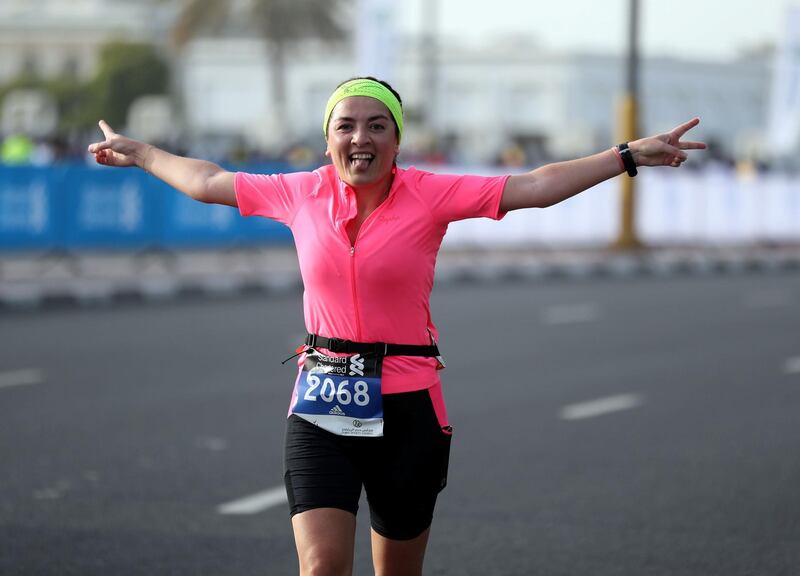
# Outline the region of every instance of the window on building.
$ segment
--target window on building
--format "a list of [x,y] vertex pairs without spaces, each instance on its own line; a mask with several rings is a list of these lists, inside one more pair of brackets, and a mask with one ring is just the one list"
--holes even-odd
[[445,110],[445,119],[448,126],[457,126],[464,127],[465,120],[475,118],[480,116],[480,96],[476,89],[471,85],[464,83],[454,83],[447,86],[445,92],[447,94],[454,94],[459,95],[451,101]]
[[72,54],[68,54],[63,60],[62,69],[62,76],[66,78],[74,79],[78,77],[79,71],[79,61],[76,55]]
[[39,65],[35,54],[31,51],[28,51],[23,54],[20,69],[20,73],[24,76],[35,77],[39,75]]
[[522,85],[514,87],[508,92],[504,116],[507,125],[518,128],[531,129],[538,128],[549,113],[544,102],[544,95],[541,87],[534,85]]

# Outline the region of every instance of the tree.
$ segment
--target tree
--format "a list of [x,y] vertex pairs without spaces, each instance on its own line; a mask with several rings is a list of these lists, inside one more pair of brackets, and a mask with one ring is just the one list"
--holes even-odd
[[104,46],[101,51],[99,71],[90,84],[90,88],[96,108],[93,112],[94,116],[105,118],[112,126],[125,124],[128,107],[140,96],[167,93],[169,84],[169,72],[166,64],[151,45],[114,42]]
[[124,126],[129,105],[137,98],[144,95],[167,93],[169,74],[167,66],[151,45],[114,42],[101,47],[99,68],[94,78],[85,83],[71,77],[60,77],[45,79],[29,76],[22,76],[0,87],[0,103],[6,94],[15,89],[38,89],[46,92],[54,98],[59,112],[59,122],[58,131],[62,134],[95,128],[98,118],[104,118],[113,126]]
[[[247,20],[259,35],[267,41],[270,47],[269,58],[272,70],[272,85],[276,122],[281,123],[285,117],[286,103],[286,85],[285,76],[286,56],[293,43],[304,39],[315,38],[330,42],[341,42],[345,36],[345,30],[338,20],[345,3],[341,0],[250,0],[245,4]],[[173,41],[180,48],[194,37],[204,32],[220,33],[231,18],[236,0],[184,0],[183,8],[172,30]]]

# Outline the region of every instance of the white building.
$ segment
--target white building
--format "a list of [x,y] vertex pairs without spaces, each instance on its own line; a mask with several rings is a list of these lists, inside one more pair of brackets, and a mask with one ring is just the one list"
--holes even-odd
[[[565,157],[588,153],[616,143],[616,101],[623,89],[624,61],[614,56],[548,53],[520,38],[480,50],[461,48],[445,40],[433,70],[418,38],[399,38],[392,58],[394,73],[388,78],[403,96],[409,127],[407,145],[411,149],[434,137],[453,144],[458,161],[491,162],[510,141],[517,141],[536,156]],[[186,130],[189,135],[237,136],[261,148],[278,150],[299,141],[321,144],[321,117],[327,95],[341,81],[359,73],[355,42],[337,48],[309,41],[292,48],[286,74],[286,118],[276,118],[267,43],[254,37],[242,38],[237,25],[237,37],[196,39],[179,56],[178,83]],[[117,0],[2,0],[0,8],[0,83],[27,71],[50,77],[65,73],[84,79],[91,77],[97,66],[100,45],[116,39],[154,43],[164,47],[179,4],[144,0],[136,2]],[[664,131],[694,115],[703,120],[692,136],[713,141],[725,155],[757,156],[764,140],[768,114],[771,61],[766,57],[729,63],[708,63],[649,58],[641,63],[641,132]]]
[[100,47],[109,41],[118,40],[162,44],[174,14],[174,6],[148,1],[135,2],[119,0],[40,0],[33,2],[26,0],[1,0],[0,10],[0,84],[26,73],[46,78],[64,75],[88,80],[97,71]]
[[[410,114],[409,141],[429,130],[456,143],[465,161],[491,161],[511,138],[532,145],[539,143],[550,156],[559,157],[592,152],[617,141],[616,106],[624,84],[624,61],[614,56],[550,54],[516,48],[504,52],[476,53],[448,50],[440,56],[434,94],[422,85],[424,72],[421,55],[405,49],[391,82],[403,97],[406,110]],[[355,75],[353,60],[345,53],[298,51],[287,73],[289,134],[271,135],[269,76],[265,49],[258,49],[259,40],[209,40],[196,43],[186,54],[184,93],[190,126],[216,131],[234,127],[256,142],[275,145],[292,140],[317,138],[321,135],[320,120],[327,96],[340,81]],[[714,142],[726,154],[739,157],[757,154],[766,129],[770,68],[765,59],[724,64],[654,59],[641,62],[640,126],[643,134],[664,131],[696,115],[703,120],[692,136]],[[434,119],[423,126],[413,120],[431,105]]]

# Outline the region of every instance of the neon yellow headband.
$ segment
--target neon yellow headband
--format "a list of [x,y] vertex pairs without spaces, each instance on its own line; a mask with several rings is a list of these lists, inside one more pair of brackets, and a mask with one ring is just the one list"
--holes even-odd
[[365,96],[381,101],[388,109],[393,117],[398,129],[398,141],[402,138],[403,126],[402,106],[397,98],[390,90],[380,83],[369,79],[357,79],[346,82],[336,89],[328,100],[326,107],[323,126],[324,133],[327,138],[330,117],[335,106],[343,99],[353,96]]

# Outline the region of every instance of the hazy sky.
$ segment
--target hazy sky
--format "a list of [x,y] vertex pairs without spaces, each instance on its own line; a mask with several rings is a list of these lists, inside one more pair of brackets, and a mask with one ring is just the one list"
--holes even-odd
[[[556,49],[583,49],[621,52],[625,48],[629,0],[433,0],[439,2],[440,10],[439,24],[442,34],[459,37],[470,43],[479,43],[504,34],[529,35],[545,47]],[[800,6],[800,0],[646,0],[640,0],[641,12],[640,36],[642,49],[647,55],[670,55],[696,59],[729,59],[735,57],[740,50],[768,42],[776,42],[782,34],[782,16],[787,5]],[[421,25],[423,4],[432,0],[402,0],[398,23],[401,30],[409,31]]]

